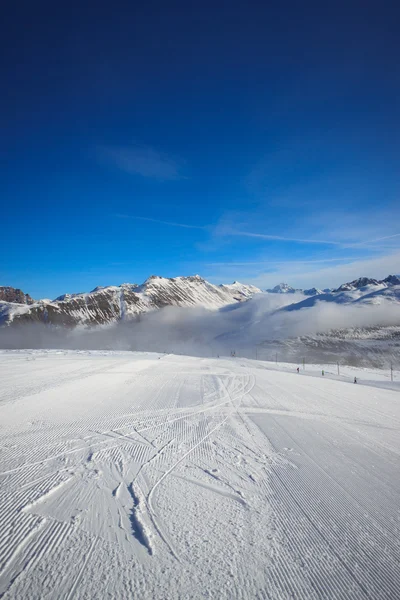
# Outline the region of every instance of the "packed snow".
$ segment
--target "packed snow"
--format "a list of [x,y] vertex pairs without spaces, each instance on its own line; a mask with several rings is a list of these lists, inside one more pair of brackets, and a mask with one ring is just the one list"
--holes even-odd
[[[340,378],[333,372],[320,373],[318,365],[297,373],[295,366],[237,358],[199,358],[150,353],[47,351],[0,352],[0,596],[9,599],[75,598],[152,599],[180,598],[361,599],[396,599],[400,585],[399,497],[400,425],[400,392],[379,387],[389,376],[376,370],[343,368]],[[362,385],[351,383],[355,371]]]

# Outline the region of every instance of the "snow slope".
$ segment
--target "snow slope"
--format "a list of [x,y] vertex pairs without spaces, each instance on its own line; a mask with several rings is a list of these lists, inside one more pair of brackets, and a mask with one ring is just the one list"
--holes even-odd
[[154,354],[20,351],[0,353],[0,484],[0,595],[5,598],[64,598],[163,599],[167,598],[390,599],[397,597],[400,583],[399,499],[400,421],[400,397],[397,391],[270,369],[265,363],[239,359],[205,359]]

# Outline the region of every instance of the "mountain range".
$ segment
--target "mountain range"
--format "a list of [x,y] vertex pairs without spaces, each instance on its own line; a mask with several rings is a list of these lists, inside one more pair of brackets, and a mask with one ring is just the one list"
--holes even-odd
[[[291,311],[314,306],[318,302],[332,302],[336,304],[375,305],[380,304],[382,300],[392,301],[400,304],[400,277],[391,275],[383,280],[377,280],[364,277],[358,279],[341,285],[338,289],[326,291],[299,301],[287,305],[280,310]],[[400,314],[399,316],[399,325],[400,323]]]
[[245,301],[262,290],[256,287],[235,282],[229,285],[213,285],[197,275],[187,277],[165,278],[152,275],[142,285],[125,283],[119,286],[97,287],[89,293],[65,294],[53,300],[43,300],[35,301],[28,295],[17,289],[0,287],[0,324],[5,325],[39,322],[72,327],[79,325],[90,326],[110,323],[137,318],[143,313],[169,306],[190,307],[200,306],[209,309],[218,309],[231,304]]
[[367,285],[376,286],[380,285],[384,287],[389,287],[393,285],[400,285],[400,277],[396,275],[390,275],[382,280],[378,280],[371,278],[361,277],[351,282],[344,283],[338,288],[326,288],[323,290],[313,287],[313,288],[303,290],[294,288],[286,283],[281,283],[271,289],[265,290],[269,293],[288,294],[301,293],[307,296],[313,296],[336,292],[348,291],[365,288]]
[[[89,293],[65,294],[53,300],[44,299],[36,301],[20,290],[10,287],[0,287],[0,325],[14,325],[35,322],[72,327],[79,325],[88,326],[112,323],[134,319],[140,319],[140,315],[166,306],[189,307],[203,307],[214,311],[233,304],[245,302],[257,294],[266,294],[257,287],[236,282],[228,285],[213,285],[197,275],[187,277],[165,278],[153,275],[140,285],[127,283],[117,286],[97,287]],[[383,299],[400,303],[400,276],[390,275],[384,279],[380,280],[364,277],[343,284],[335,289],[329,288],[322,290],[315,288],[303,290],[296,289],[285,283],[280,284],[271,289],[266,290],[267,294],[297,294],[292,301],[281,307],[280,311],[292,311],[314,306],[318,302],[333,302],[337,304],[380,304]]]

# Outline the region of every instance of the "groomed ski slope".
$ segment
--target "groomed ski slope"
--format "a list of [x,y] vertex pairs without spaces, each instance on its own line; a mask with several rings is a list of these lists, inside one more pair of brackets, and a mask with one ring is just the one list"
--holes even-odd
[[400,583],[400,394],[365,381],[363,385],[274,369],[265,363],[240,359],[205,359],[168,355],[119,353],[37,352],[5,352],[0,354],[0,592],[1,598],[114,599],[266,598],[279,599],[393,599],[399,597]]

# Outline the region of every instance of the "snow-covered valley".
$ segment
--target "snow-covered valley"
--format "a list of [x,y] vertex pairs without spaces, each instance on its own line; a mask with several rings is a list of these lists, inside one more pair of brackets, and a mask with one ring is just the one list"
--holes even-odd
[[354,370],[343,371],[343,381],[320,376],[318,370],[296,373],[294,368],[240,358],[207,358],[128,352],[21,351],[0,353],[0,596],[6,598],[124,598],[213,598],[330,599],[396,598],[400,583],[399,501],[400,421],[400,397],[396,387],[382,390],[380,373],[366,370],[356,372],[364,386],[350,383]]

